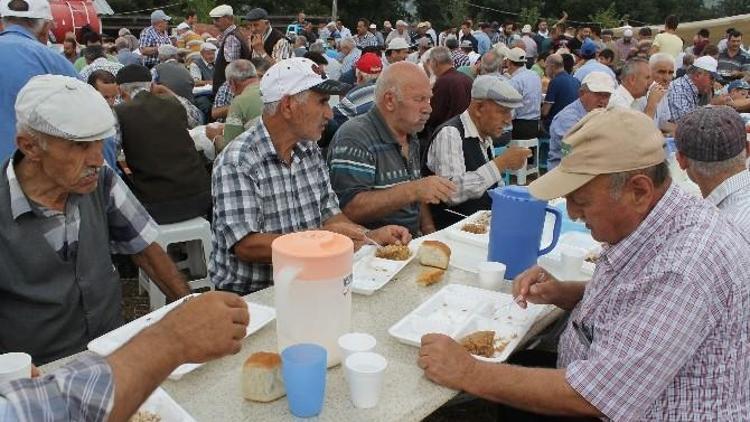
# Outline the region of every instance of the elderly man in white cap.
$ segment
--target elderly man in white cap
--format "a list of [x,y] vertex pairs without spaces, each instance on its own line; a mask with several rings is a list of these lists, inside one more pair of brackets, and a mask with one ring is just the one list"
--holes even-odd
[[195,57],[189,65],[189,72],[194,81],[196,86],[211,85],[213,80],[217,47],[210,43],[205,42],[201,45],[200,52],[200,57]]
[[[693,65],[688,69],[685,75],[673,81],[669,86],[667,93],[667,98],[670,115],[670,122],[675,123],[683,116],[696,108],[701,106],[701,98],[704,96],[711,96],[713,93],[713,84],[717,76],[717,70],[718,62],[713,57],[707,56],[702,56],[694,61]],[[728,95],[722,95],[710,100],[713,105],[722,105],[728,103],[729,99]]]
[[531,150],[525,148],[511,147],[501,154],[493,158],[493,138],[499,137],[505,128],[512,120],[512,110],[522,105],[522,96],[507,82],[496,76],[480,75],[473,82],[471,93],[471,103],[466,111],[450,119],[435,130],[427,155],[426,164],[428,174],[435,174],[450,180],[456,184],[457,190],[447,201],[431,206],[432,214],[436,229],[440,230],[457,222],[461,218],[445,210],[449,209],[467,216],[481,210],[491,209],[491,202],[486,190],[502,185],[503,171],[514,170],[524,166]]
[[405,21],[399,19],[396,23],[396,29],[390,32],[386,38],[386,44],[389,45],[392,40],[396,38],[403,38],[406,42],[411,42],[411,36],[409,32],[408,25]]
[[18,149],[11,160],[5,161],[0,176],[0,237],[13,248],[1,248],[0,263],[4,276],[0,280],[0,320],[6,321],[0,335],[0,353],[20,350],[28,352],[39,363],[48,362],[83,350],[89,341],[121,325],[121,286],[110,257],[111,253],[129,254],[170,299],[175,299],[190,293],[189,288],[171,260],[156,242],[158,228],[149,215],[114,171],[103,163],[101,140],[115,134],[115,117],[103,97],[92,87],[76,79],[61,76],[43,75],[32,79],[18,94],[16,105],[18,131],[16,138]]
[[[244,294],[265,288],[272,284],[271,243],[282,234],[319,228],[339,232],[362,242],[365,229],[353,223],[341,213],[336,195],[332,190],[326,165],[316,143],[332,114],[328,103],[330,95],[340,95],[346,87],[340,82],[328,79],[314,62],[305,58],[291,58],[274,65],[265,73],[260,86],[264,106],[262,116],[246,131],[229,144],[216,159],[212,179],[212,190],[214,198],[213,247],[209,271],[216,288]],[[411,239],[405,228],[388,226],[367,234],[381,244],[406,243]]]
[[168,26],[171,19],[163,10],[159,9],[151,13],[151,25],[143,30],[140,35],[139,42],[140,53],[145,57],[143,64],[150,69],[158,63],[158,47],[162,45],[173,45],[168,33]]
[[442,385],[502,403],[499,420],[547,420],[540,416],[533,418],[529,413],[559,416],[648,421],[709,419],[718,420],[748,420],[750,416],[750,393],[744,386],[750,375],[750,354],[746,353],[750,328],[750,271],[749,238],[707,202],[686,193],[671,182],[663,145],[664,139],[645,113],[619,107],[594,111],[570,131],[565,140],[567,154],[558,167],[530,184],[529,193],[544,201],[565,196],[569,216],[584,220],[594,239],[605,244],[592,279],[588,283],[562,282],[536,265],[514,279],[513,293],[520,303],[551,304],[572,311],[556,353],[535,352],[536,362],[525,361],[528,367],[480,362],[447,335],[429,334],[423,337],[418,362],[427,377]]
[[248,60],[252,57],[250,47],[246,41],[246,38],[234,23],[234,15],[232,7],[226,4],[222,4],[212,9],[209,13],[214,25],[221,31],[219,38],[220,44],[216,56],[214,67],[212,89],[215,97],[226,79],[225,74],[225,70],[228,64],[237,59],[244,59]]
[[193,31],[190,25],[186,22],[181,22],[177,27],[177,37],[176,46],[179,48],[186,48],[194,52],[199,52],[200,47],[204,40],[201,36]]
[[42,74],[56,74],[77,77],[77,71],[65,57],[51,50],[39,40],[42,35],[46,36],[52,16],[48,0],[0,0],[0,13],[5,30],[0,33],[0,57],[5,57],[0,84],[0,160],[4,160],[12,155],[15,148],[16,117],[14,107],[15,100],[18,93],[31,77]]
[[562,146],[562,141],[568,131],[582,119],[586,114],[595,109],[607,107],[610,98],[615,89],[615,82],[607,74],[599,72],[591,72],[584,80],[579,90],[579,98],[562,109],[552,120],[550,127],[550,145],[547,165],[550,170],[555,168],[560,162],[563,155]]
[[383,55],[382,63],[384,68],[394,63],[405,60],[409,54],[409,46],[408,42],[404,39],[400,37],[396,37],[389,43]]

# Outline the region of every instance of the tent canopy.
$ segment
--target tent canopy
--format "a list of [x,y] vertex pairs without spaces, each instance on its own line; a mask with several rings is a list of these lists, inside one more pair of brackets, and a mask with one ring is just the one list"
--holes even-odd
[[[710,32],[710,40],[712,44],[716,44],[721,39],[725,36],[725,31],[729,28],[734,28],[745,34],[750,34],[750,14],[743,14],[734,16],[705,20],[680,23],[677,29],[677,35],[681,37],[687,45],[692,44],[692,37],[702,28],[707,28]],[[612,29],[616,38],[622,37],[622,32],[627,27],[621,27]],[[664,25],[654,25],[649,26],[655,34],[664,29]],[[634,34],[637,34],[639,27],[633,27]]]
[[93,0],[98,15],[113,15],[114,11],[111,7],[107,2],[106,0]]

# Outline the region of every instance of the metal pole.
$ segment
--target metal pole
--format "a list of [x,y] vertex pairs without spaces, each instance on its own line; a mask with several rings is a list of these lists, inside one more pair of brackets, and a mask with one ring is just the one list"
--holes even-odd
[[332,0],[332,8],[331,13],[333,20],[336,20],[337,18],[337,0]]

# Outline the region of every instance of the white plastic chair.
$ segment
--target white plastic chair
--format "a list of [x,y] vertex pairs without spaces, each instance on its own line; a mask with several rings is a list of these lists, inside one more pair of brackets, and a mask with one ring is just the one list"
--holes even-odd
[[516,177],[516,183],[519,185],[526,185],[527,181],[527,177],[533,174],[539,174],[539,142],[538,138],[531,138],[533,139],[521,140],[511,140],[507,146],[515,146],[528,148],[532,150],[532,159],[530,163],[528,163],[526,167],[513,171],[510,170],[506,172]]
[[[156,241],[165,251],[170,244],[188,242],[187,253],[187,259],[176,263],[178,269],[188,268],[193,275],[205,270],[205,277],[187,282],[191,290],[208,288],[213,291],[215,286],[211,283],[207,270],[211,252],[211,230],[209,222],[203,218],[199,217],[177,223],[159,225],[159,235]],[[148,276],[143,270],[139,270],[139,289],[146,289],[149,295],[150,306],[152,310],[158,309],[166,304],[166,298],[159,288]]]

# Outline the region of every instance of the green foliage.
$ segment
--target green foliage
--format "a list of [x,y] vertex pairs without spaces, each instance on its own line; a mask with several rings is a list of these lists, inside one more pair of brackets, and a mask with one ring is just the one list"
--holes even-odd
[[615,8],[615,3],[611,3],[606,9],[601,9],[592,15],[588,16],[589,20],[598,23],[601,27],[606,28],[611,28],[620,26],[621,16],[617,12]]
[[521,9],[520,14],[517,21],[520,25],[525,25],[527,24],[533,27],[541,16],[538,6],[533,6],[529,8],[525,7]]

